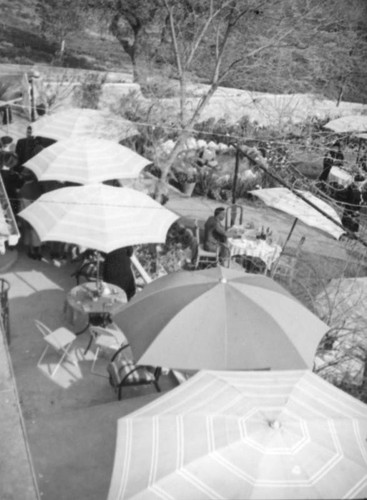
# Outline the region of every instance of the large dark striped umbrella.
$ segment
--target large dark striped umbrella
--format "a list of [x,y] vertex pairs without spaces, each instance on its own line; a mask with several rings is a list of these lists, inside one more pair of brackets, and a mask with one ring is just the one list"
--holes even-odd
[[115,317],[116,322],[128,338],[134,354],[140,364],[190,370],[207,369],[291,369],[312,367],[316,348],[329,327],[307,309],[283,288],[271,279],[261,275],[247,274],[240,270],[220,268],[201,271],[184,271],[169,274],[152,282],[133,298],[123,312]]

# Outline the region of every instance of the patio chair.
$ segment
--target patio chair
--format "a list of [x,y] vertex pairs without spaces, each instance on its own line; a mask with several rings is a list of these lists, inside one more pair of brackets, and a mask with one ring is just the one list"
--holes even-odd
[[128,344],[126,337],[120,329],[114,322],[105,327],[90,325],[89,329],[91,337],[88,345],[85,351],[85,355],[94,343],[95,352],[91,369],[91,373],[101,376],[108,376],[95,370],[96,363],[99,356],[102,351],[109,351],[114,353],[123,346],[127,346]]
[[122,391],[124,387],[155,385],[154,386],[157,392],[161,392],[159,381],[162,371],[160,367],[155,368],[146,366],[137,365],[130,359],[125,356],[125,350],[128,346],[128,344],[121,347],[112,358],[107,368],[109,375],[109,379],[111,386],[118,392],[118,400],[122,400]]
[[243,206],[236,204],[234,204],[226,208],[225,215],[225,230],[227,230],[234,225],[242,225],[243,219]]
[[267,268],[265,262],[261,258],[245,255],[235,255],[231,257],[231,263],[235,263],[240,265],[244,270],[244,271],[248,273],[259,274],[267,274]]
[[[81,262],[79,266],[71,275],[71,277],[75,277],[77,286],[78,285],[83,282],[90,281],[96,281],[97,277],[97,258],[95,252],[87,251],[83,257]],[[102,276],[103,266],[103,258],[100,261],[100,276]]]
[[219,261],[219,248],[214,252],[204,250],[203,244],[200,241],[200,230],[197,224],[195,230],[195,235],[197,242],[197,251],[195,260],[194,264],[195,270],[202,267],[214,267],[218,265]]
[[291,286],[295,277],[297,264],[301,256],[303,246],[306,238],[302,236],[299,241],[295,250],[291,251],[286,249],[280,256],[278,260],[274,265],[271,271],[271,277],[279,277],[281,276],[287,279]]
[[35,325],[41,333],[44,340],[47,344],[41,355],[37,364],[39,368],[48,350],[51,348],[60,355],[59,361],[51,374],[51,379],[55,374],[65,359],[67,359],[77,367],[77,362],[70,354],[70,350],[74,341],[77,338],[75,334],[65,327],[60,327],[53,331],[40,321],[35,319]]

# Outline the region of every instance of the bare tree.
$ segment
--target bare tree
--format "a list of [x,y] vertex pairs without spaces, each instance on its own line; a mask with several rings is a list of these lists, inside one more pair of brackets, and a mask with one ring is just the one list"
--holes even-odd
[[[168,15],[170,32],[171,47],[174,54],[176,71],[179,82],[180,115],[179,120],[179,130],[176,144],[168,158],[161,167],[162,173],[161,181],[165,181],[174,163],[193,127],[198,121],[206,106],[222,81],[247,61],[251,61],[269,48],[275,50],[278,45],[286,40],[297,28],[297,23],[304,22],[305,16],[293,16],[293,24],[291,28],[284,28],[282,23],[276,25],[266,38],[259,36],[257,44],[244,47],[242,51],[233,52],[233,45],[239,32],[254,24],[258,15],[258,8],[266,9],[268,2],[233,0],[224,1],[208,0],[200,4],[200,11],[196,11],[196,4],[189,2],[191,10],[189,14],[182,15],[182,4],[179,9],[176,2],[172,0],[163,0]],[[186,112],[187,90],[187,79],[194,64],[200,55],[202,50],[207,51],[208,41],[211,41],[210,65],[208,67],[208,79],[210,83],[198,102],[194,110],[190,113]],[[276,2],[272,2],[272,10]],[[205,3],[205,11],[202,10]]]

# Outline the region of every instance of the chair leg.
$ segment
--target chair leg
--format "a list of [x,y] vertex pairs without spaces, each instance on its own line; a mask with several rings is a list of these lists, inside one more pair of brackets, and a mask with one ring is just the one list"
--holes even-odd
[[64,352],[60,359],[55,368],[51,373],[51,378],[53,378],[56,373],[61,365],[67,354],[68,353]]
[[106,374],[103,374],[99,372],[94,369],[101,349],[100,347],[97,347],[94,357],[91,369],[91,373],[98,376],[106,378],[110,377],[109,376],[106,368]]
[[91,369],[91,373],[98,375],[99,375],[94,369],[100,351],[100,347],[97,347],[95,352]]
[[89,342],[84,352],[84,355],[86,355],[90,348],[92,344],[93,340],[93,336],[91,334]]
[[46,346],[43,351],[40,358],[39,359],[37,365],[37,367],[40,367],[41,363],[47,352],[49,348],[49,346]]

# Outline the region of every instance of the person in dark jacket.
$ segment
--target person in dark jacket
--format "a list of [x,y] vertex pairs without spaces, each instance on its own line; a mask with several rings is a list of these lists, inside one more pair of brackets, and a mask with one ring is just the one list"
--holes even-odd
[[343,195],[342,200],[344,203],[344,209],[341,222],[345,228],[354,233],[359,231],[359,224],[360,216],[361,204],[363,200],[362,194],[359,187],[356,183],[352,183],[343,191]]
[[32,127],[28,125],[27,129],[26,138],[20,139],[18,140],[16,145],[15,152],[18,158],[18,168],[22,167],[28,160],[34,156],[34,149],[36,145],[36,141],[32,134]]
[[343,167],[344,156],[341,150],[341,145],[339,141],[336,141],[332,146],[324,158],[323,163],[323,170],[319,177],[319,181],[327,182],[330,172],[333,166]]
[[125,292],[129,301],[135,294],[136,290],[135,278],[131,266],[131,257],[133,254],[133,247],[129,246],[127,247],[119,248],[107,254],[103,266],[103,281],[121,287]]

